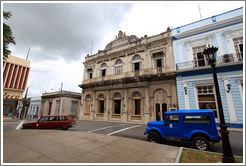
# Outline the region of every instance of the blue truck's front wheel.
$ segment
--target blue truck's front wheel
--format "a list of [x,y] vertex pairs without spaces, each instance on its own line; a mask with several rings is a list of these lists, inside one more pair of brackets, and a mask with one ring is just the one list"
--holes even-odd
[[148,135],[148,141],[156,143],[161,143],[161,138],[159,134],[159,133],[152,131],[153,132],[149,132]]

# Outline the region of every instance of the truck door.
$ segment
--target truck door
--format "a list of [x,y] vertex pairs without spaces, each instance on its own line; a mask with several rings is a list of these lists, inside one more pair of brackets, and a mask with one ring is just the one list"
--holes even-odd
[[178,138],[180,137],[182,133],[179,117],[179,115],[165,115],[165,120],[164,127],[165,137],[169,137]]

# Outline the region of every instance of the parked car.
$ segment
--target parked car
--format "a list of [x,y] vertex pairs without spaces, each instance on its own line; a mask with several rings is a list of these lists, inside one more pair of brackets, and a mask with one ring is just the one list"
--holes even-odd
[[66,130],[76,125],[76,121],[69,115],[48,115],[46,116],[42,116],[37,122],[25,123],[24,123],[22,128],[25,129],[61,129],[59,130],[63,129]]
[[218,132],[216,126],[215,119],[213,111],[209,110],[178,110],[176,111],[170,111],[166,112],[164,117],[164,121],[158,121],[148,122],[146,130],[145,135],[148,134],[148,140],[151,142],[160,143],[165,140],[169,138],[174,138],[180,140],[184,140],[192,142],[194,147],[200,150],[207,150],[211,144],[219,142],[221,138],[218,136]]

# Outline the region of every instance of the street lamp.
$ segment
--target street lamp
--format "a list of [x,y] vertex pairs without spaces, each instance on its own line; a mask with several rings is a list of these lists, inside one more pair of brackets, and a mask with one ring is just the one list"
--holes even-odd
[[211,65],[212,70],[213,74],[214,83],[216,92],[216,95],[218,107],[220,122],[220,131],[222,138],[222,145],[223,155],[222,162],[225,163],[235,163],[235,160],[233,156],[229,139],[229,133],[226,126],[224,116],[223,110],[220,93],[218,83],[217,76],[215,68],[216,62],[216,53],[218,49],[217,47],[210,47],[210,45],[208,45],[208,46],[205,50],[204,48],[203,54],[205,55],[209,65]]

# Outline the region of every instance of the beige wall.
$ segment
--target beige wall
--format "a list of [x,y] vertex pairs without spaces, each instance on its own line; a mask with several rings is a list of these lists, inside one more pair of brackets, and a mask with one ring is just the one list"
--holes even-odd
[[[61,103],[59,113],[60,115],[64,114],[68,115],[72,113],[71,112],[72,102],[76,102],[78,103],[77,108],[77,117],[79,117],[80,109],[81,109],[80,100],[82,99],[75,97],[77,98],[71,97],[61,97]],[[60,101],[60,98],[58,94],[57,97],[48,97],[47,93],[46,95],[43,95],[42,97],[41,108],[42,107],[42,102],[45,102],[44,108],[42,108],[41,109],[41,110],[43,109],[43,115],[48,115],[49,111],[50,104],[48,103],[52,103],[51,112],[50,114],[52,115],[56,114],[56,102],[57,100]],[[43,97],[44,96],[46,97]]]

